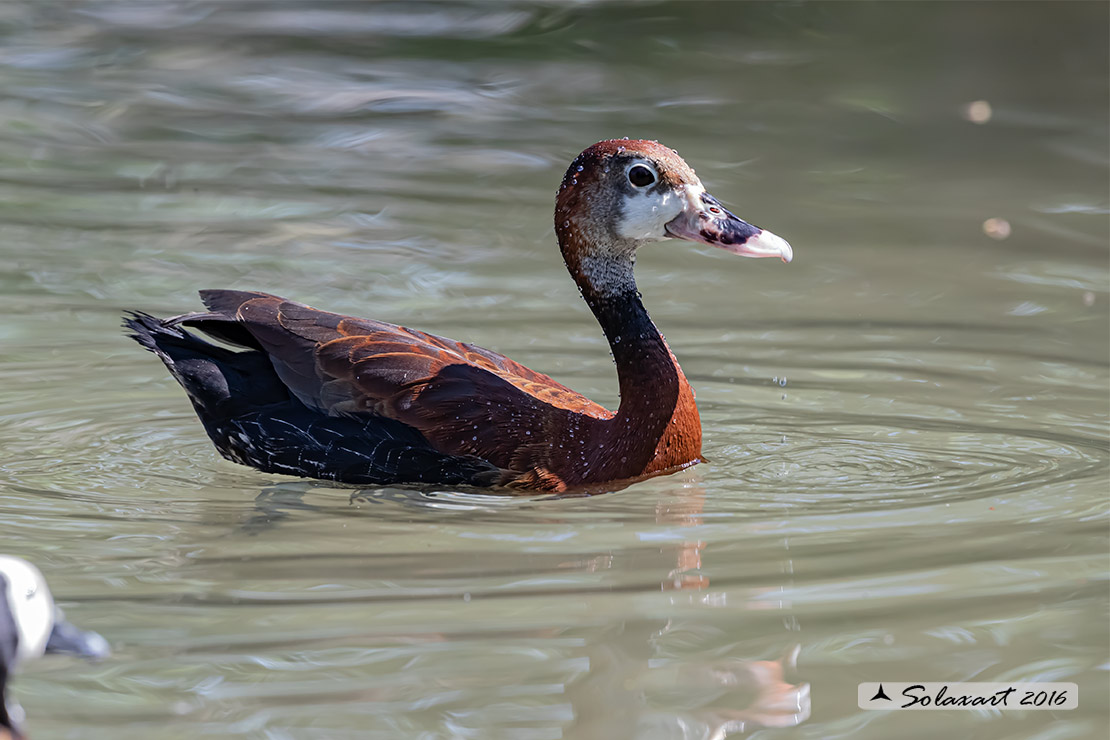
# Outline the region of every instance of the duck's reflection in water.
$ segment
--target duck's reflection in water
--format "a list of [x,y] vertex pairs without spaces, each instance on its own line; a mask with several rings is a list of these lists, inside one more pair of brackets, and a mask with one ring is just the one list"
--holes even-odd
[[[648,619],[622,622],[608,639],[591,639],[586,649],[590,663],[587,675],[567,685],[567,692],[575,709],[575,737],[588,738],[696,737],[717,740],[763,728],[793,727],[809,719],[811,709],[810,684],[793,681],[801,645],[787,640],[777,660],[755,660],[739,657],[683,658],[668,656],[680,653],[689,654],[690,643],[718,629],[700,626],[697,618],[686,620],[676,616],[661,623]],[[706,542],[693,539],[662,549],[671,555],[659,587],[666,592],[684,592],[697,596],[690,600],[674,598],[674,602],[724,606],[725,594],[713,594],[709,577],[701,571]],[[701,525],[706,492],[697,484],[677,487],[661,497],[656,506],[656,523],[692,527]],[[737,614],[735,632],[743,633],[743,607]],[[672,638],[679,646],[667,645]]]
[[[555,679],[561,685],[559,701],[571,716],[552,720],[567,736],[589,740],[641,739],[646,737],[723,738],[759,729],[793,727],[810,718],[810,684],[794,680],[800,644],[787,632],[769,660],[730,656],[738,643],[751,641],[744,624],[758,611],[767,612],[766,587],[745,595],[734,587],[714,593],[707,570],[712,570],[712,551],[703,540],[669,537],[665,545],[626,547],[570,555],[554,552],[520,553],[516,562],[506,562],[503,552],[485,569],[471,556],[467,561],[472,578],[530,580],[509,590],[474,587],[473,600],[555,598],[577,607],[574,622],[568,626],[515,627],[505,623],[495,637],[500,648],[509,643],[543,647],[558,642],[563,665],[581,666]],[[438,674],[430,691],[469,694],[466,716],[481,726],[481,703],[502,690],[493,684],[506,680],[525,688],[530,670],[512,678],[502,670],[486,676],[482,665],[471,665],[465,675],[448,670]],[[266,488],[256,499],[254,510],[242,523],[242,531],[257,534],[305,511],[325,511],[302,500],[311,485],[291,483]],[[672,531],[701,526],[706,493],[700,485],[677,483],[673,489],[657,494],[654,523]],[[475,640],[475,625],[460,621],[458,632],[440,632],[424,629],[375,631],[373,642],[406,645]],[[356,491],[351,501],[370,504],[399,503],[406,506],[438,506],[436,497],[409,490]],[[436,560],[407,559],[408,577],[419,583],[422,573],[434,572],[440,585],[445,574],[441,552]],[[383,688],[352,699],[361,703],[395,702],[411,697],[411,687],[398,687],[398,694]],[[420,593],[403,587],[385,597],[389,601],[445,600],[444,593]],[[587,573],[601,576],[595,587],[577,582],[564,588],[556,582],[567,573]],[[630,618],[629,599],[645,599],[653,613]],[[554,510],[530,521],[536,525],[568,523]],[[645,591],[644,576],[658,583],[656,597]],[[548,686],[553,677],[545,670],[531,678]],[[792,569],[788,562],[780,569],[785,580]],[[789,603],[774,601],[776,609],[789,609]],[[766,632],[767,622],[759,619],[758,629]]]
[[304,481],[290,481],[265,486],[255,498],[253,508],[246,513],[238,528],[242,534],[258,534],[275,527],[281,522],[291,517],[294,513],[306,511],[315,512],[322,511],[321,507],[306,503],[303,496],[317,486]]

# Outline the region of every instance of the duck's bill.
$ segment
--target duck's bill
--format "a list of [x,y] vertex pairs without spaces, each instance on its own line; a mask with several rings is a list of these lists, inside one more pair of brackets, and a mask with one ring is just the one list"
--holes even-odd
[[48,639],[45,651],[49,653],[68,653],[95,660],[107,657],[110,653],[110,648],[106,640],[96,632],[81,630],[65,620],[59,613],[55,620],[52,631]]
[[777,257],[788,263],[792,260],[792,248],[788,242],[775,234],[746,222],[725,209],[711,196],[703,192],[692,196],[683,213],[668,223],[665,228],[668,235],[673,237],[715,246],[736,254],[749,257]]

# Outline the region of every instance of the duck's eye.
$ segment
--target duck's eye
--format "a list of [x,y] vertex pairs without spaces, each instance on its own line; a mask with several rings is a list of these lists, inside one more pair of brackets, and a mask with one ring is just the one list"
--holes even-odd
[[635,165],[628,171],[628,179],[631,184],[637,187],[643,187],[652,184],[655,180],[655,175],[649,168],[643,165]]

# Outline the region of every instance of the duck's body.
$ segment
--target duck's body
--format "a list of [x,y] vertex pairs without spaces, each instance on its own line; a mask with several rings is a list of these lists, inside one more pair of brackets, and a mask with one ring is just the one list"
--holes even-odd
[[7,701],[6,686],[8,678],[19,666],[48,652],[69,652],[92,658],[99,658],[108,655],[108,645],[98,633],[81,631],[65,621],[61,612],[55,606],[50,591],[38,569],[23,559],[0,554],[0,740],[20,740],[23,736],[20,731],[22,711],[18,706]]
[[[556,231],[567,266],[608,338],[618,370],[621,404],[613,412],[547,377],[489,350],[386,323],[331,314],[264,293],[214,290],[200,293],[209,311],[162,320],[138,313],[125,322],[140,343],[157,353],[186,391],[213,441],[225,457],[263,470],[356,483],[440,483],[560,491],[651,475],[686,466],[700,460],[701,428],[692,388],[640,301],[632,272],[635,250],[645,242],[673,236],[712,244],[746,255],[792,257],[787,242],[737,219],[706,194],[696,176],[673,151],[653,142],[620,140],[596,143],[571,164],[557,198]],[[242,349],[236,352],[213,345],[183,330],[191,326]]]

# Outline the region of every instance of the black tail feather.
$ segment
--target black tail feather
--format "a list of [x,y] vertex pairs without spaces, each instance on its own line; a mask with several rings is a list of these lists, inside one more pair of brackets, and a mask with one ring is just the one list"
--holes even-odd
[[158,356],[189,395],[203,421],[208,417],[225,418],[249,412],[263,406],[288,401],[289,392],[277,377],[267,357],[261,351],[234,351],[211,343],[172,323],[141,312],[132,312],[122,323],[138,343]]
[[156,334],[171,336],[177,339],[184,338],[185,333],[179,330],[175,331],[163,325],[163,321],[145,312],[137,311],[127,311],[122,326],[129,331],[128,336],[136,341],[146,349],[161,356],[161,352],[155,339]]

